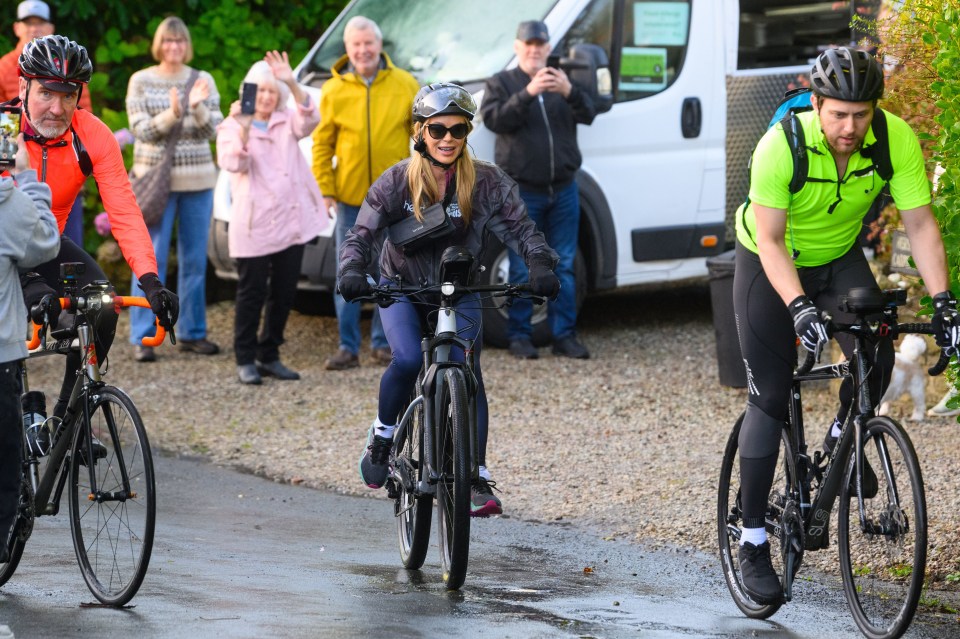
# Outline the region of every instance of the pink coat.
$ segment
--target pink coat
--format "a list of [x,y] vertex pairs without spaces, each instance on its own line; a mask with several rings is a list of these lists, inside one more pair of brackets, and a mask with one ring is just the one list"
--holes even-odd
[[242,145],[241,126],[232,116],[227,118],[218,126],[217,147],[219,167],[230,172],[232,209],[228,232],[230,257],[236,258],[261,256],[276,253],[296,244],[305,244],[320,234],[329,222],[325,205],[320,191],[298,143],[300,139],[309,136],[320,120],[319,111],[310,97],[307,104],[273,112],[266,132],[250,126],[246,148]]

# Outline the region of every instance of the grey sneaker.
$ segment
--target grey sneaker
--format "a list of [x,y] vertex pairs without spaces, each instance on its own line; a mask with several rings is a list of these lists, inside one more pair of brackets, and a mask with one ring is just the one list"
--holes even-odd
[[383,486],[389,474],[389,454],[392,447],[392,439],[385,438],[374,434],[374,426],[370,426],[366,445],[359,461],[359,470],[362,481],[370,488],[377,489]]
[[471,511],[470,515],[473,517],[485,517],[502,513],[502,502],[492,493],[496,483],[491,480],[487,480],[480,477],[471,487]]
[[756,546],[752,543],[746,542],[739,547],[739,565],[744,591],[758,604],[765,605],[779,602],[783,597],[782,586],[771,561],[769,541]]

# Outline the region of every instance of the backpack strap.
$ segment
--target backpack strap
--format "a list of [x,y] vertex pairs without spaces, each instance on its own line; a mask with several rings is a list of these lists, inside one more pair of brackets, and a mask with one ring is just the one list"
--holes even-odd
[[790,112],[780,120],[793,160],[793,174],[789,186],[789,192],[794,195],[801,190],[807,178],[809,167],[804,132],[793,112]]
[[890,181],[894,173],[890,155],[888,129],[885,112],[879,108],[875,110],[871,126],[876,139],[875,143],[861,150],[862,156],[872,159],[877,174],[886,182]]

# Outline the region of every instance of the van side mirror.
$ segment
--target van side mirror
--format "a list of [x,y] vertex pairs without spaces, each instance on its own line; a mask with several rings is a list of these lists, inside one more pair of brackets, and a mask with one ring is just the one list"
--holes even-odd
[[612,81],[607,54],[601,46],[589,43],[578,43],[570,47],[567,57],[560,59],[560,65],[571,80],[587,91],[593,100],[598,114],[609,111],[612,107],[614,99]]

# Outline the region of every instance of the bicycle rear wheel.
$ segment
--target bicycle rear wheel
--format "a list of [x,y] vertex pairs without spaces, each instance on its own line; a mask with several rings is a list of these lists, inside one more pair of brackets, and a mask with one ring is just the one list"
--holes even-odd
[[[403,566],[408,569],[418,569],[423,565],[428,549],[432,515],[433,497],[429,494],[420,493],[418,487],[426,469],[424,446],[424,416],[423,405],[421,404],[414,409],[403,435],[396,443],[396,450],[394,466],[399,495],[395,501],[395,514],[397,518],[400,553]],[[421,395],[423,371],[420,372],[411,401]]]
[[[757,619],[766,619],[778,611],[783,602],[760,604],[752,600],[743,588],[739,565],[739,543],[742,525],[742,511],[739,485],[740,481],[738,442],[743,419],[742,413],[735,424],[726,444],[718,486],[717,512],[718,516],[718,537],[721,561],[725,581],[736,605],[746,616]],[[782,444],[779,461],[771,489],[766,517],[768,538],[771,548],[771,558],[775,569],[782,579],[784,572],[780,520],[796,477],[793,453],[786,428],[781,436]],[[778,523],[775,529],[770,522]]]
[[898,423],[886,417],[873,417],[866,422],[864,437],[864,459],[877,479],[875,495],[871,497],[869,471],[864,470],[863,484],[865,521],[861,524],[856,488],[851,491],[849,479],[854,471],[852,454],[840,498],[838,521],[838,547],[844,591],[855,620],[864,635],[872,639],[887,639],[899,637],[906,631],[916,611],[924,580],[927,544],[927,522],[924,489],[918,459],[909,437]]
[[32,487],[27,477],[22,476],[21,489],[18,512],[10,540],[9,555],[8,561],[0,565],[0,587],[12,577],[16,570],[23,554],[26,542],[32,532],[35,516]]
[[438,534],[443,576],[447,589],[452,590],[458,589],[464,582],[468,563],[470,524],[470,445],[465,381],[460,369],[448,368],[443,373],[442,383],[438,389],[437,418],[439,426],[437,434],[438,469],[441,474],[437,489]]
[[[143,422],[132,400],[118,388],[103,386],[88,397],[90,432],[106,447],[106,456],[95,460],[92,470],[84,463],[88,456],[85,427],[78,428],[71,466],[70,514],[75,551],[85,581],[96,598],[107,605],[124,605],[136,594],[147,571],[153,544],[156,505],[155,482],[151,452]],[[95,486],[90,485],[93,474]]]

